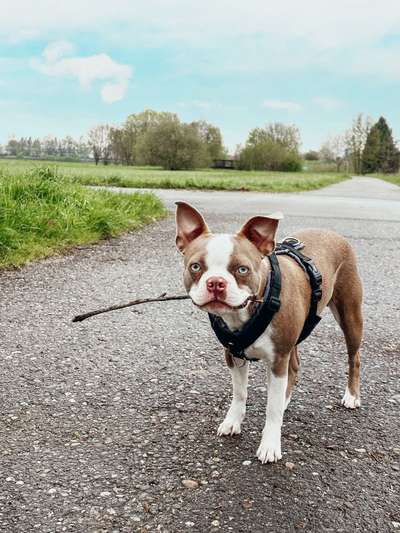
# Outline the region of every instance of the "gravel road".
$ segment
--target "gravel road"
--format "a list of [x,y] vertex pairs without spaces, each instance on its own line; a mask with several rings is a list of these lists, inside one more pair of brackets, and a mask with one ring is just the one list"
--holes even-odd
[[315,193],[292,195],[167,191],[160,193],[170,206],[173,199],[186,199],[206,208],[207,220],[216,231],[233,231],[248,217],[282,207],[285,213],[280,237],[304,227],[330,228],[344,234],[355,247],[365,287],[365,339],[363,345],[362,408],[353,413],[338,405],[345,386],[346,356],[341,332],[328,312],[313,335],[301,347],[302,375],[284,420],[282,462],[263,466],[254,458],[264,421],[266,390],[262,364],[251,365],[248,412],[241,437],[219,439],[215,432],[230,402],[229,374],[219,347],[210,330],[206,316],[185,301],[149,305],[104,315],[73,325],[69,319],[80,312],[144,296],[182,292],[180,257],[173,247],[174,225],[172,217],[132,234],[94,246],[81,247],[68,255],[39,262],[19,270],[0,273],[0,403],[0,531],[8,533],[49,532],[249,532],[388,532],[400,530],[399,326],[400,196],[389,184],[373,180],[368,194],[368,182],[352,180]]

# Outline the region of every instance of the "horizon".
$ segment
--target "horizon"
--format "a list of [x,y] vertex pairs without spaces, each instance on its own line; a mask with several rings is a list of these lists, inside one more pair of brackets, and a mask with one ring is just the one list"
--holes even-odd
[[271,6],[260,0],[239,3],[234,9],[224,0],[215,5],[208,0],[201,4],[179,0],[151,0],[146,5],[118,0],[112,4],[90,0],[83,6],[75,0],[55,8],[50,0],[42,1],[40,10],[26,0],[7,3],[0,22],[1,57],[0,62],[0,144],[5,145],[10,137],[81,136],[98,123],[120,124],[131,114],[147,109],[176,112],[183,121],[206,120],[219,127],[230,153],[245,141],[250,130],[272,122],[294,124],[300,129],[303,151],[318,149],[328,137],[343,133],[358,113],[372,116],[375,121],[382,115],[386,118],[396,138],[400,137],[400,118],[396,98],[400,77],[400,4],[393,0],[385,0],[378,5],[371,5],[365,0],[338,1],[333,9],[330,3],[307,0],[300,5],[290,0]]

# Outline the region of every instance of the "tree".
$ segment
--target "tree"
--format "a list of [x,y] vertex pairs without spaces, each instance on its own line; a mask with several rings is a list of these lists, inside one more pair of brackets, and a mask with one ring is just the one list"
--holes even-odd
[[11,156],[17,156],[17,155],[19,152],[19,142],[14,138],[10,138],[6,146],[6,152]]
[[223,145],[223,141],[221,132],[219,128],[203,120],[192,122],[190,125],[197,130],[199,136],[201,140],[205,146],[209,157],[209,165],[213,160],[220,159],[225,159],[227,152]]
[[106,165],[109,161],[111,151],[110,130],[110,126],[106,124],[99,124],[91,129],[88,134],[88,143],[92,151],[96,166],[101,159]]
[[359,114],[353,121],[351,128],[345,133],[345,151],[353,172],[357,174],[361,174],[362,161],[362,157],[367,138],[372,125],[372,121],[370,117],[364,118],[363,114]]
[[286,125],[282,123],[276,122],[267,125],[265,129],[268,139],[279,144],[288,150],[292,152],[299,152],[301,143],[301,138],[299,130],[296,126],[292,125]]
[[139,155],[139,160],[145,164],[159,165],[166,169],[170,170],[191,169],[201,167],[207,159],[207,153],[206,148],[196,128],[188,124],[181,123],[178,117],[173,114],[166,114],[158,123],[150,125],[144,134],[140,136],[137,146],[137,151]]
[[[369,158],[369,164],[376,167],[374,170],[367,170],[370,172],[382,172],[386,174],[399,171],[400,161],[400,153],[393,139],[392,131],[383,117],[381,117],[378,121],[371,129],[371,133],[373,129],[377,129],[374,135],[375,139],[372,139],[369,144],[367,138],[368,149],[366,154],[364,149],[364,154],[366,157],[366,165],[368,165],[367,158]],[[375,156],[376,158],[375,165],[372,164],[371,156],[374,157],[371,148],[376,150]]]
[[379,167],[379,163],[381,147],[381,139],[379,130],[375,124],[371,129],[368,135],[365,146],[363,151],[362,158],[361,170],[362,174],[377,172]]
[[239,149],[237,156],[239,160],[238,165],[239,169],[254,170],[272,170],[297,171],[301,169],[301,160],[299,152],[300,144],[300,137],[299,130],[294,126],[289,126],[279,123],[265,125],[265,128],[256,128],[250,131],[248,138],[244,147]]
[[346,143],[344,135],[337,135],[329,138],[324,142],[319,151],[320,159],[326,162],[332,162],[336,163],[336,167],[338,172],[340,172],[342,167],[345,162],[346,158]]
[[133,140],[130,135],[129,131],[123,127],[112,127],[110,130],[110,140],[112,157],[115,162],[121,163],[126,165],[130,165],[133,163],[134,151],[135,144]]

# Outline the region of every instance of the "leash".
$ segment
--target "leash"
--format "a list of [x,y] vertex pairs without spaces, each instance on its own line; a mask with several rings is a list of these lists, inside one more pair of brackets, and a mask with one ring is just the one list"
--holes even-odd
[[266,330],[279,310],[281,305],[280,295],[282,280],[280,268],[277,255],[289,255],[301,266],[309,278],[312,293],[309,312],[296,345],[309,336],[321,319],[317,314],[317,307],[322,295],[321,285],[322,277],[311,258],[307,257],[298,250],[304,249],[304,244],[295,238],[287,238],[282,243],[278,243],[274,252],[267,257],[270,263],[271,268],[265,289],[262,302],[250,318],[241,329],[232,331],[221,317],[209,313],[209,319],[213,330],[221,344],[235,357],[252,362],[260,360],[246,355],[245,350],[257,340]]

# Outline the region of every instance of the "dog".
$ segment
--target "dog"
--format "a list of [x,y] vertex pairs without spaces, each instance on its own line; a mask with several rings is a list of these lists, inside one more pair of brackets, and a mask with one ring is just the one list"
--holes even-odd
[[[183,202],[177,202],[176,217],[176,246],[184,258],[184,285],[192,301],[198,308],[221,318],[231,331],[239,331],[250,320],[256,305],[264,293],[271,268],[267,256],[274,253],[276,245],[276,235],[281,214],[277,213],[266,216],[256,216],[247,221],[237,233],[232,235],[211,233],[202,215],[192,206]],[[264,332],[245,351],[245,356],[262,360],[266,363],[268,396],[266,410],[266,420],[256,457],[263,463],[276,462],[282,458],[281,445],[281,429],[284,412],[290,402],[300,363],[297,342],[309,312],[311,292],[310,281],[302,268],[288,255],[277,256],[281,273],[280,307]],[[304,254],[311,258],[322,276],[321,291],[317,309],[319,315],[325,307],[329,307],[344,334],[347,347],[349,368],[347,385],[341,404],[350,410],[360,407],[360,349],[363,328],[362,305],[362,284],[357,268],[355,253],[346,239],[332,231],[305,229],[292,235],[304,244]],[[246,410],[249,361],[234,357],[229,349],[225,348],[225,357],[231,373],[233,392],[231,404],[217,432],[219,436],[239,435]]]

